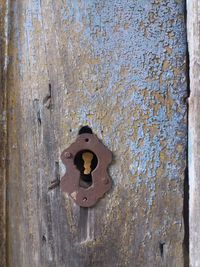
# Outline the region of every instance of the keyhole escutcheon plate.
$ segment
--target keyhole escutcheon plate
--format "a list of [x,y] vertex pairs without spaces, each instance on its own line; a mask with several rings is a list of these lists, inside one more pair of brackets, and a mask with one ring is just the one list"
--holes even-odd
[[[68,193],[76,203],[78,205],[84,207],[90,207],[95,205],[99,199],[103,197],[105,193],[109,191],[112,185],[111,180],[108,174],[108,167],[112,160],[112,154],[110,150],[106,148],[102,142],[98,139],[96,135],[87,133],[83,133],[78,136],[75,142],[71,144],[68,148],[63,151],[61,155],[61,159],[66,167],[66,171],[65,175],[61,179],[61,189],[64,193]],[[91,175],[92,179],[92,184],[88,187],[83,187],[80,182],[81,174],[75,163],[75,158],[81,151],[83,152],[81,155],[83,163],[83,175]],[[94,158],[94,154],[97,159],[97,164],[93,170],[92,166],[92,161]]]

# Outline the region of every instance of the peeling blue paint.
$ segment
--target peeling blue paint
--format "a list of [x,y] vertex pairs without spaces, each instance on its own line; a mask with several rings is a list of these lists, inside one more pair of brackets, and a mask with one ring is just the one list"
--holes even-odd
[[[123,1],[119,0],[111,1],[85,1],[74,1],[66,0],[66,4],[60,11],[61,25],[63,32],[67,33],[69,52],[74,67],[73,74],[79,85],[77,99],[78,103],[76,113],[80,125],[89,124],[97,134],[101,135],[100,131],[109,125],[109,131],[103,134],[103,140],[115,154],[117,158],[124,157],[128,153],[130,176],[124,179],[129,180],[134,175],[133,188],[137,188],[145,185],[149,193],[149,201],[151,205],[155,195],[156,179],[162,179],[156,175],[158,170],[162,165],[162,174],[165,179],[180,181],[180,169],[183,165],[177,161],[185,158],[185,148],[180,152],[175,149],[178,144],[186,144],[186,106],[182,99],[187,95],[187,88],[185,70],[186,43],[184,15],[184,4],[174,0],[160,1],[148,0],[136,1]],[[70,34],[76,35],[80,43],[80,51],[75,50]],[[83,69],[78,69],[83,65],[79,61],[84,59],[84,55],[89,61],[93,59],[94,63],[87,63]],[[26,30],[31,31],[31,19],[27,19]],[[112,166],[111,170],[113,178],[117,174]],[[92,89],[91,84],[97,87]],[[162,159],[161,153],[165,154]]]

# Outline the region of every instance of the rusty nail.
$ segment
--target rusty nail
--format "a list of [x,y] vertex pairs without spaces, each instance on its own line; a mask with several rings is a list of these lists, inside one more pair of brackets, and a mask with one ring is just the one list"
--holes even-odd
[[56,179],[58,180],[51,181],[51,185],[47,188],[50,190],[54,189],[55,188],[60,185],[60,180]]

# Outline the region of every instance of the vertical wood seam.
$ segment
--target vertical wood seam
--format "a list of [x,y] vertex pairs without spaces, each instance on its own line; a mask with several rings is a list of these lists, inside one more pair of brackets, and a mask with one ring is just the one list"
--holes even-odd
[[9,0],[1,0],[1,20],[0,24],[1,36],[1,43],[0,47],[1,51],[1,67],[0,65],[1,71],[0,78],[1,82],[0,93],[1,98],[0,109],[0,135],[1,139],[0,152],[0,177],[1,181],[0,186],[0,235],[1,239],[0,252],[0,266],[5,267],[7,266],[6,261],[6,187],[7,167],[8,163],[7,152],[7,92],[6,88],[7,82],[7,77],[8,55],[8,36],[9,28],[8,30],[9,24],[8,22],[9,18]]

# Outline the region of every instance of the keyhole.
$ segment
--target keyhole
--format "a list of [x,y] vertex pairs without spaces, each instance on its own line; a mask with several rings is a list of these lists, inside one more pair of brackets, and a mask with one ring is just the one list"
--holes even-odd
[[93,157],[94,157],[92,153],[90,152],[84,152],[82,155],[82,157],[84,161],[84,173],[85,175],[89,175],[91,172],[91,166]]
[[74,163],[79,171],[80,171],[80,186],[86,188],[90,187],[92,184],[92,171],[96,168],[98,161],[96,156],[92,151],[86,150],[82,150],[84,151],[81,151],[75,156]]

